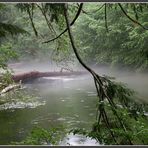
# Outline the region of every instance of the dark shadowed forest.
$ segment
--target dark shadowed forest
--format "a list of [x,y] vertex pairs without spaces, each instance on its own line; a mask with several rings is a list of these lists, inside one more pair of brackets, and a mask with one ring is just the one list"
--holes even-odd
[[102,145],[148,145],[148,37],[148,3],[95,3],[0,3],[0,145],[68,145],[72,146],[83,145],[95,146]]

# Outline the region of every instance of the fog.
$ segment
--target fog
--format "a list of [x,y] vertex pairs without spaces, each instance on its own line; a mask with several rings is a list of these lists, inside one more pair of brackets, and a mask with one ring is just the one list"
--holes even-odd
[[131,71],[126,69],[126,70],[121,69],[117,68],[102,67],[100,68],[96,68],[96,71],[102,75],[107,75],[113,77],[115,77],[117,82],[123,82],[127,86],[135,91],[138,98],[143,100],[144,101],[148,102],[148,75],[147,73],[143,73]]
[[[27,94],[33,94],[33,100],[27,100],[32,102],[25,103],[19,102],[11,104],[5,104],[5,106],[2,106],[2,110],[7,107],[7,110],[0,112],[0,116],[8,116],[12,118],[1,118],[1,126],[0,144],[7,144],[12,141],[23,140],[30,131],[35,124],[44,128],[57,127],[62,125],[69,131],[74,128],[82,128],[91,129],[92,125],[96,120],[96,112],[97,108],[96,103],[98,100],[94,83],[90,73],[82,75],[78,76],[71,76],[45,77],[30,81],[24,84],[26,86]],[[148,84],[148,75],[143,73],[137,73],[121,69],[99,66],[94,68],[93,69],[100,75],[107,75],[111,76],[116,77],[116,81],[120,81],[126,83],[128,87],[133,89],[137,91],[137,95],[140,101],[144,101],[148,102],[148,90],[147,92]],[[43,63],[35,62],[23,62],[21,63],[14,64],[9,64],[9,67],[13,69],[15,73],[21,73],[35,70],[40,71],[59,71],[60,69],[56,64],[52,64],[49,62],[41,62]],[[85,138],[80,135],[73,135],[69,134],[71,135],[66,135],[60,145],[67,145],[67,143],[74,145],[88,145],[88,143],[91,145],[98,145],[100,144],[87,138]],[[75,70],[85,70],[79,66]],[[9,137],[5,130],[9,128]],[[13,122],[13,124],[9,124],[9,122]]]
[[[49,71],[53,72],[62,70],[60,69],[62,68],[66,68],[70,70],[78,71],[79,70],[84,70],[82,66],[74,64],[68,63],[69,64],[65,63],[64,65],[59,63],[54,62],[49,60],[49,61],[40,62],[38,61],[32,61],[34,60],[30,61],[30,59],[28,62],[26,61],[15,63],[10,63],[9,62],[8,67],[14,71],[14,73],[18,73],[17,74],[19,73],[33,71],[47,72]],[[69,70],[65,70],[67,71]]]
[[[137,93],[138,98],[139,98],[147,102],[148,102],[148,98],[147,100],[148,94],[148,89],[147,91],[148,85],[148,74],[146,73],[134,72],[126,69],[126,70],[118,68],[114,68],[102,66],[97,66],[99,67],[92,68],[100,75],[106,75],[111,76],[116,78],[116,81],[125,83],[128,87],[136,91]],[[9,66],[14,72],[15,73],[20,73],[32,71],[38,71],[45,72],[50,71],[52,72],[57,71],[59,72],[63,66],[58,65],[54,62],[50,61],[46,62],[40,62],[33,61],[29,62],[24,62],[9,64]],[[91,84],[92,87],[93,85],[93,79],[91,79],[91,77],[89,73],[86,75],[81,76],[84,80],[84,82],[80,84],[78,84],[79,86],[82,85],[83,87]],[[80,66],[73,65],[69,65],[64,67],[72,69],[75,71],[84,71],[85,69],[79,65]],[[50,80],[52,79],[59,80],[63,80],[63,84],[67,80],[61,77],[55,78],[50,78]],[[74,87],[74,83],[73,81],[70,87]],[[69,80],[71,79],[66,79]],[[66,69],[65,71],[67,71]],[[79,77],[80,79],[80,76]],[[77,83],[76,84],[77,86]]]

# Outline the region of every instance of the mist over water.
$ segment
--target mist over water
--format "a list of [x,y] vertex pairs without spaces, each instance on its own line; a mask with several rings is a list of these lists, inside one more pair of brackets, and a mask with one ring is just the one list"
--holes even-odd
[[[43,102],[34,108],[28,107],[20,107],[15,105],[15,108],[11,107],[7,110],[1,110],[0,115],[2,117],[0,121],[0,129],[1,133],[0,138],[0,144],[10,144],[11,141],[20,141],[24,139],[35,125],[48,129],[51,127],[57,127],[61,125],[68,130],[75,128],[82,128],[91,129],[91,125],[95,122],[96,116],[96,109],[97,96],[94,83],[92,78],[89,73],[84,75],[79,76],[49,77],[45,77],[41,78],[28,82],[24,84],[29,94],[35,94],[36,98],[36,102]],[[116,77],[116,81],[120,81],[126,83],[128,87],[134,89],[137,93],[139,101],[143,101],[148,102],[148,90],[147,92],[148,84],[148,75],[143,73],[136,73],[113,68],[105,67],[95,67],[94,70],[100,75],[106,75]],[[16,74],[35,70],[36,71],[60,71],[60,68],[47,62],[43,63],[31,62],[33,63],[20,63],[15,68],[13,64],[9,66],[13,69]],[[100,145],[96,141],[92,141],[80,135],[74,135],[69,134],[64,136],[62,141],[58,144],[63,145],[67,145],[68,142],[71,145]],[[77,70],[83,70],[85,69],[77,68]],[[7,132],[4,131],[8,128]]]
[[[0,117],[0,145],[10,145],[25,140],[32,133],[40,140],[40,131],[36,133],[32,132],[34,127],[42,128],[50,133],[56,127],[59,135],[63,132],[61,140],[57,140],[59,145],[85,146],[98,146],[100,143],[83,135],[73,134],[70,131],[74,129],[84,129],[88,131],[102,128],[103,133],[96,135],[106,143],[112,144],[115,143],[120,144],[133,143],[146,143],[145,134],[147,131],[145,123],[148,121],[142,117],[148,117],[148,58],[147,40],[148,34],[145,27],[147,24],[147,11],[148,5],[144,4],[123,4],[119,5],[105,4],[87,4],[84,6],[73,3],[69,4],[69,11],[67,11],[67,23],[65,25],[65,20],[62,14],[63,10],[67,10],[62,5],[56,4],[37,3],[24,5],[18,3],[7,5],[0,4],[0,28],[0,39],[1,43],[0,50]],[[125,106],[128,100],[124,95],[124,89],[119,87],[119,94],[115,95],[120,97],[113,100],[107,98],[103,100],[98,98],[93,76],[79,62],[81,58],[83,62],[100,76],[104,76],[114,77],[113,81],[121,82],[130,89],[136,92],[130,98],[136,101],[139,105],[129,102],[130,106],[124,108],[116,99],[123,99]],[[114,93],[111,87],[106,92],[109,98]],[[64,35],[65,31],[59,34],[66,25],[69,31],[69,34]],[[96,124],[96,117],[98,114],[98,106],[100,110],[99,125]],[[72,23],[68,21],[72,17],[74,16],[77,8],[78,8],[77,14]],[[42,144],[48,145],[53,142],[45,139]],[[121,108],[119,110],[111,107],[115,104]],[[137,72],[133,70],[146,70],[147,73]],[[104,65],[117,65],[117,67],[110,67]],[[109,104],[105,104],[105,101],[109,101]],[[110,135],[106,135],[108,129]],[[102,104],[106,106],[101,109]],[[11,75],[7,70],[12,71]],[[76,44],[76,49],[72,48]],[[132,70],[125,65],[130,66]],[[2,74],[6,72],[6,76]],[[98,125],[93,127],[91,125]],[[54,138],[54,135],[50,137]]]
[[[131,70],[120,68],[116,68],[104,66],[92,67],[92,69],[98,73],[98,74],[103,76],[104,75],[110,76],[115,78],[116,81],[125,83],[127,87],[131,88],[132,89],[136,92],[138,97],[143,100],[147,102],[148,102],[148,89],[147,91],[148,85],[148,74],[146,73],[130,71]],[[60,71],[62,66],[57,66],[57,64],[53,62],[49,61],[51,62],[40,63],[34,62],[28,63],[24,63],[24,65],[25,65],[23,69],[22,68],[18,69],[21,71],[23,70],[25,72],[34,70],[37,71],[43,71],[41,72],[48,71]],[[84,87],[88,85],[95,88],[94,85],[93,80],[91,76],[88,71],[88,74],[82,75],[82,79],[84,79],[86,83],[82,84],[78,84],[81,85]],[[75,71],[87,71],[81,66],[76,66],[70,65],[71,68]],[[62,81],[62,78],[58,77],[60,78],[54,77],[56,78],[49,78],[52,79],[61,79]],[[72,83],[70,87],[74,86],[74,83]],[[66,81],[66,79],[63,79],[63,81]],[[79,77],[80,79],[80,76]]]
[[8,67],[14,71],[14,72],[18,74],[19,73],[26,72],[35,71],[46,72],[50,71],[53,72],[58,71],[58,73],[61,69],[62,68],[72,69],[72,70],[76,71],[80,70],[84,70],[84,68],[82,66],[73,64],[62,64],[54,62],[49,60],[50,61],[38,62],[40,61],[35,61],[31,60],[33,61],[27,61],[15,63],[12,63],[8,64]]
[[100,67],[94,69],[99,73],[97,74],[105,75],[117,78],[115,80],[118,82],[122,82],[129,88],[134,90],[135,91],[138,98],[148,103],[148,74],[146,73],[135,72],[125,69],[127,70],[116,68],[104,67],[98,68]]
[[[134,72],[126,69],[126,70],[118,68],[113,68],[105,66],[99,66],[91,69],[95,70],[99,75],[105,75],[113,77],[117,78],[116,79],[116,81],[125,83],[127,86],[128,87],[134,90],[137,94],[138,98],[148,102],[148,89],[147,91],[148,85],[148,74],[146,73]],[[61,68],[65,66],[59,65],[58,65],[54,62],[50,61],[46,62],[42,62],[30,61],[28,62],[24,62],[12,64],[9,64],[9,66],[16,74],[21,73],[33,71],[48,72],[48,71],[55,72],[60,72]],[[88,71],[88,74],[83,75],[82,78],[85,79],[86,84],[80,84],[78,85],[83,85],[85,86],[90,83],[92,83],[91,86],[93,85],[91,76]],[[79,66],[70,65],[69,67],[75,71],[86,71],[83,67],[79,65]],[[62,77],[55,77],[49,79],[51,80],[56,79],[61,79],[62,81]],[[66,79],[63,79],[63,81],[66,81]],[[72,83],[71,85],[73,86],[74,84]],[[69,72],[66,70],[65,70],[65,71]],[[67,66],[66,68],[68,68]]]

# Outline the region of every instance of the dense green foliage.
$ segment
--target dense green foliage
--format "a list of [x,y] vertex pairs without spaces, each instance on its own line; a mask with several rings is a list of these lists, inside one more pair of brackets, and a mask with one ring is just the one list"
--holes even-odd
[[[108,130],[106,126],[102,123],[99,125],[96,121],[96,124],[95,122],[91,131],[88,131],[84,129],[74,129],[70,132],[72,132],[75,134],[82,134],[95,139],[102,144],[115,145],[115,144],[126,145],[124,144],[128,145],[128,138],[130,138],[132,142],[133,143],[137,145],[147,145],[148,143],[147,139],[148,139],[147,131],[148,127],[147,124],[147,120],[146,116],[144,119],[143,114],[139,114],[136,118],[136,122],[135,119],[131,117],[133,117],[133,115],[129,114],[129,112],[125,109],[123,109],[119,108],[118,111],[119,112],[122,119],[126,124],[127,128],[127,132],[125,134],[125,131],[121,128],[117,128],[117,123],[115,118],[110,114],[111,131],[115,133],[117,141],[117,142],[114,141],[110,134],[108,134]],[[106,107],[108,107],[107,105]]]
[[[99,65],[101,64],[106,65],[128,67],[137,70],[147,70],[148,66],[148,55],[147,42],[148,32],[146,28],[148,26],[147,19],[147,4],[123,4],[123,11],[119,4],[104,4],[100,5],[92,4],[86,4],[79,18],[72,28],[73,30],[76,43],[80,50],[78,51],[82,57],[86,64]],[[16,61],[17,56],[20,61],[25,60],[44,60],[46,61],[53,60],[60,63],[63,67],[68,67],[68,63],[74,62],[75,57],[74,56],[73,51],[70,45],[68,34],[66,33],[61,36],[52,42],[47,41],[59,35],[66,27],[66,23],[65,23],[63,10],[64,10],[63,4],[40,4],[34,3],[30,4],[5,5],[1,4],[0,7],[1,11],[0,16],[0,68],[6,69],[8,62]],[[112,80],[108,77],[104,76],[103,77],[98,75],[82,64],[94,77],[98,95],[98,102],[97,123],[94,124],[91,132],[88,132],[80,130],[71,130],[75,133],[81,133],[96,139],[103,144],[148,144],[147,129],[147,118],[144,113],[143,106],[139,107],[138,103],[131,99],[134,93],[123,85]],[[45,129],[40,129],[36,128],[26,140],[19,144],[44,144],[43,142],[55,144],[60,138],[56,130],[47,132]],[[69,5],[69,17],[73,19],[77,4]],[[11,84],[10,73],[8,72],[3,77],[1,81],[4,84]],[[124,11],[133,18],[141,23],[141,25],[132,19],[125,16]],[[100,112],[102,119],[98,117]],[[49,44],[45,44],[46,41]]]
[[[84,6],[84,12],[80,16],[73,28],[76,41],[77,44],[80,49],[81,55],[84,59],[87,62],[94,65],[98,64],[127,67],[138,70],[147,70],[147,30],[143,29],[142,27],[131,21],[125,16],[118,5],[119,4],[106,4],[106,18],[105,15],[105,4],[89,4]],[[1,35],[1,43],[11,46],[12,50],[19,54],[20,59],[27,60],[34,58],[44,60],[51,59],[59,61],[66,60],[71,60],[72,51],[67,41],[68,41],[67,34],[65,34],[61,37],[53,42],[51,42],[48,44],[41,43],[53,38],[61,32],[65,27],[64,18],[62,14],[62,5],[46,4],[26,4],[22,5],[17,3],[18,10],[14,5],[5,5],[1,4],[1,20],[0,24],[1,30],[0,37]],[[126,4],[122,6],[127,13],[127,14],[136,20],[137,19],[142,25],[147,27],[147,4]],[[70,16],[72,19],[76,11],[76,5],[70,5]],[[6,34],[10,34],[14,35],[20,33],[25,33],[25,29],[29,34],[13,36],[13,39]],[[5,39],[2,37],[6,37]]]
[[56,128],[52,128],[49,130],[44,129],[44,128],[39,127],[35,127],[31,130],[33,131],[28,135],[26,139],[21,142],[14,142],[11,144],[20,145],[58,145],[59,141],[61,140],[63,135],[64,135],[64,129],[62,127]]
[[[69,47],[67,40],[67,36],[66,34],[61,38],[49,44],[43,44],[43,41],[45,41],[49,39],[54,37],[61,32],[61,30],[65,28],[64,25],[64,21],[60,11],[62,11],[60,7],[62,7],[62,5],[48,4],[33,4],[31,7],[31,4],[19,4],[15,5],[4,5],[1,9],[1,22],[2,20],[0,27],[2,27],[1,31],[2,33],[0,40],[4,47],[5,47],[9,46],[11,50],[8,50],[11,52],[5,56],[8,59],[0,59],[2,60],[1,65],[6,67],[7,62],[18,61],[26,61],[34,59],[34,60],[41,61],[49,61],[53,60],[58,63],[62,62],[62,64],[73,59],[71,55],[72,51]],[[33,24],[32,24],[30,20],[30,16],[28,13],[28,9],[29,7],[29,12],[33,15],[31,16]],[[16,57],[12,57],[12,52],[16,55],[17,53],[17,60]],[[4,23],[9,21],[9,24]],[[3,29],[4,25],[6,27]],[[4,16],[2,15],[5,14]],[[14,36],[9,36],[12,35]]]
[[22,34],[27,33],[23,28],[19,27],[18,26],[14,21],[13,22],[11,16],[10,12],[11,14],[11,9],[4,4],[0,4],[0,11],[1,9],[0,14],[0,44],[1,42],[0,47],[0,68],[4,68],[3,69],[7,67],[7,62],[11,59],[13,59],[17,57],[16,51],[12,50],[12,45],[8,42],[8,38],[10,37],[14,37],[18,35],[18,34]]
[[[104,12],[105,10],[105,6],[98,10],[101,5],[91,4],[83,8],[89,14],[82,14],[75,27],[75,38],[84,57],[86,62],[88,62],[91,64],[103,64],[120,66],[125,67],[129,67],[133,69],[142,70],[147,70],[148,64],[148,59],[147,54],[148,50],[147,45],[148,31],[144,29],[140,26],[128,19],[121,10],[118,4],[106,4],[106,23],[105,20],[105,16]],[[148,13],[147,12],[147,5],[143,4],[123,4],[123,7],[129,16],[136,20],[137,19],[144,26],[148,27],[147,18]],[[134,6],[134,11],[133,9]]]

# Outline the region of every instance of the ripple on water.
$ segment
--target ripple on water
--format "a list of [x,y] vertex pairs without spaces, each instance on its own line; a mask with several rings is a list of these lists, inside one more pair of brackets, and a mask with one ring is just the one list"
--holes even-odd
[[24,102],[10,102],[0,105],[0,110],[15,109],[30,108],[36,108],[38,106],[45,105],[45,101],[41,102],[35,101],[37,102],[26,102],[28,103]]
[[74,136],[71,132],[71,134],[68,134],[59,144],[59,145],[63,145],[78,146],[99,146],[100,145],[96,140],[86,137],[85,136],[76,134]]
[[79,116],[80,115],[74,114],[74,116],[78,118]]
[[96,92],[91,91],[87,91],[88,94],[94,94]]
[[78,88],[75,90],[80,91],[85,90],[81,88]]
[[61,117],[62,118],[58,118],[57,121],[66,121],[66,119]]
[[79,101],[82,103],[85,101],[83,100]]
[[96,92],[90,91],[86,91],[88,97],[89,95],[90,97],[93,96],[97,96]]
[[90,113],[89,116],[94,116],[94,113]]
[[84,108],[90,108],[90,106],[84,106]]
[[88,94],[87,96],[91,97],[92,96],[97,96],[97,94],[95,93],[93,94]]

